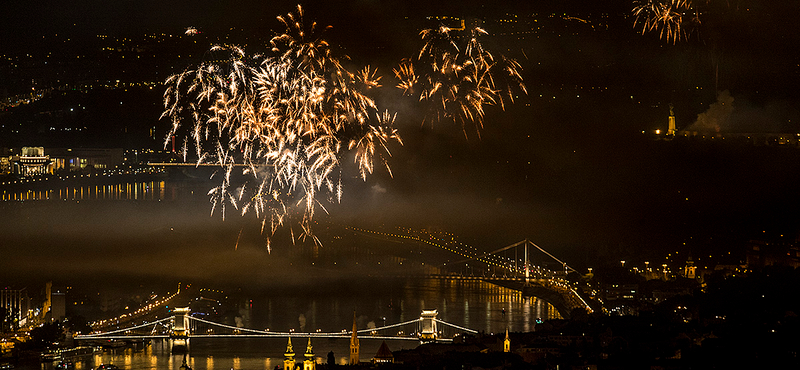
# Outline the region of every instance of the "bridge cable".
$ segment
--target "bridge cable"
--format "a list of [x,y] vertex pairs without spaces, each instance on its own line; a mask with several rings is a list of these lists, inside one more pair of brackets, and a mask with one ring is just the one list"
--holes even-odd
[[[369,333],[369,332],[382,330],[389,329],[400,326],[418,322],[422,320],[418,318],[401,323],[393,324],[381,327],[380,328],[368,329],[357,330],[357,333]],[[352,331],[347,332],[351,334],[352,334]]]
[[433,319],[435,322],[452,327],[461,330],[474,334],[478,334],[478,331],[464,327],[453,324],[443,321],[439,319]]
[[156,326],[154,325],[167,320],[171,320],[175,317],[173,316],[165,318],[160,320],[139,325],[127,328],[119,329],[108,332],[101,333],[95,334],[87,334],[82,337],[100,337],[104,335],[108,335],[137,329],[151,325]]

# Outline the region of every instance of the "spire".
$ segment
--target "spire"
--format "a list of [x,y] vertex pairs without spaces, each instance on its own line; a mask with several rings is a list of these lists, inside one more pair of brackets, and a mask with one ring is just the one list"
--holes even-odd
[[358,364],[360,360],[359,358],[360,346],[359,340],[357,334],[357,328],[356,313],[354,309],[353,322],[353,327],[350,342],[350,359],[349,364],[354,365]]
[[288,357],[294,358],[295,354],[293,350],[292,344],[291,341],[291,337],[289,337],[288,340],[287,348],[285,353],[285,357],[290,358]]
[[508,328],[506,328],[505,337],[503,344],[503,352],[507,352],[506,353],[510,352],[510,340],[509,335]]
[[304,355],[305,359],[303,362],[303,370],[315,370],[316,361],[311,342],[311,337],[309,337],[306,351]]
[[312,359],[314,358],[314,354],[311,341],[311,337],[309,337],[309,338],[305,354],[304,355],[306,358],[307,359],[311,358]]
[[295,361],[295,354],[293,350],[291,341],[291,337],[289,337],[286,351],[284,355],[284,370],[294,370],[296,362]]

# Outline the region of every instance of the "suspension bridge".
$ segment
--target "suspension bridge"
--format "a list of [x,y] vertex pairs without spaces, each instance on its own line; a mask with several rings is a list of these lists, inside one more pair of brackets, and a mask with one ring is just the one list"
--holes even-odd
[[[293,337],[312,338],[349,339],[353,335],[353,331],[325,332],[318,331],[314,332],[277,332],[233,326],[191,316],[189,307],[175,309],[172,316],[149,322],[122,328],[95,332],[76,336],[75,340],[132,340],[155,339],[175,339],[182,340],[194,338],[289,338]],[[449,323],[437,318],[438,310],[423,310],[419,318],[399,323],[387,325],[380,327],[356,330],[356,336],[381,340],[403,340],[427,342],[431,341],[444,342],[452,341],[455,336],[467,334],[478,334],[476,330]]]
[[[457,257],[439,266],[432,265],[426,260],[426,268],[421,275],[407,275],[411,277],[436,278],[452,280],[479,280],[521,291],[523,296],[542,298],[549,303],[565,318],[569,318],[571,311],[579,307],[592,313],[592,309],[573,284],[566,280],[567,272],[576,271],[567,264],[528,239],[488,252],[482,251],[441,235],[419,232],[388,233],[351,227],[346,229],[361,235],[404,243],[411,243],[439,249]],[[112,324],[110,320],[96,327],[96,332],[76,336],[77,340],[115,340],[213,338],[281,338],[300,337],[347,339],[353,334],[352,329],[333,332],[298,332],[294,331],[282,332],[241,327],[215,322],[191,315],[188,307],[175,309],[187,303],[181,298],[182,303],[172,301],[173,310],[161,318],[145,313],[135,313]],[[356,335],[377,339],[431,341],[450,341],[458,335],[478,333],[475,330],[439,320],[436,310],[424,310],[417,319],[378,327],[357,330]],[[551,269],[532,263],[531,257],[534,252],[542,254],[555,261],[557,268]],[[162,307],[181,292],[176,293],[157,304],[149,305],[146,311]],[[408,245],[400,250],[412,250],[414,246]]]
[[[568,318],[573,309],[582,308],[589,312],[594,312],[586,298],[581,295],[574,285],[566,279],[568,273],[576,270],[543,248],[528,239],[488,252],[481,251],[476,248],[459,242],[453,237],[426,232],[406,230],[398,232],[385,232],[353,227],[345,228],[358,234],[395,242],[421,244],[440,249],[458,256],[457,260],[444,263],[434,268],[430,268],[418,277],[454,280],[480,280],[520,291],[525,296],[533,296],[544,299],[556,308],[562,317]],[[535,253],[545,256],[556,264],[557,268],[550,268],[532,263],[531,256]]]

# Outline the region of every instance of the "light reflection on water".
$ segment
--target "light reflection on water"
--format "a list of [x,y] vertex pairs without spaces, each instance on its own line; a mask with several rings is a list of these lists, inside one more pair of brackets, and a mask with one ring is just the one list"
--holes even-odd
[[[540,299],[524,297],[517,291],[483,282],[430,279],[408,279],[379,284],[383,289],[364,288],[373,291],[352,293],[319,295],[300,289],[295,293],[267,294],[251,297],[253,304],[244,305],[235,316],[245,327],[259,329],[270,328],[275,331],[294,329],[298,332],[310,332],[320,328],[323,332],[334,332],[351,328],[355,308],[359,329],[365,328],[387,324],[407,321],[418,317],[422,309],[437,308],[441,320],[487,333],[502,333],[508,328],[511,332],[533,331],[536,321],[559,317],[554,308]],[[195,338],[190,340],[187,362],[194,370],[241,370],[254,369],[273,370],[276,366],[283,367],[283,355],[288,340],[284,338]],[[108,350],[96,353],[91,359],[76,364],[76,370],[90,370],[102,364],[114,364],[122,369],[141,370],[179,370],[184,356],[171,354],[170,340],[152,340],[150,344],[132,348]],[[344,365],[348,362],[349,339],[314,338],[312,343],[318,364],[326,363],[328,351],[334,353],[336,363]],[[361,336],[361,361],[369,361],[379,348],[381,341]],[[386,342],[392,351],[415,348],[419,343],[414,341],[398,340]],[[307,342],[307,338],[293,338],[292,343],[298,361],[302,361]],[[53,370],[53,364],[43,364],[40,370]]]
[[129,182],[117,184],[73,186],[48,189],[17,191],[13,191],[3,190],[0,194],[0,200],[5,201],[31,201],[54,200],[166,200],[173,197],[168,193],[166,185],[164,181],[147,181],[145,182]]
[[[520,292],[479,281],[430,279],[409,279],[348,286],[298,288],[289,292],[267,292],[247,298],[253,304],[241,304],[235,318],[245,327],[278,331],[309,331],[338,332],[352,327],[353,313],[355,309],[359,329],[403,322],[418,318],[422,309],[437,309],[441,320],[487,333],[502,333],[507,329],[513,332],[533,331],[537,321],[558,317],[555,308],[540,299],[522,297]],[[187,363],[196,370],[258,369],[271,370],[278,366],[283,367],[283,353],[286,348],[286,339],[272,338],[250,338],[206,339],[194,338],[190,343]],[[171,200],[187,197],[187,190],[176,184],[155,180],[107,185],[84,185],[60,189],[17,192],[2,192],[2,201],[38,200],[134,200],[138,201]],[[104,363],[118,365],[121,369],[140,370],[178,370],[182,363],[183,355],[171,355],[171,343],[167,340],[154,340],[147,345],[134,348],[107,350],[75,363],[76,370],[91,370]],[[349,341],[345,339],[317,339],[313,343],[318,364],[326,362],[328,352],[334,352],[337,364],[348,363]],[[361,360],[368,361],[378,351],[381,341],[361,338]],[[417,347],[418,341],[389,341],[389,348],[394,351]],[[292,343],[300,361],[307,343],[304,338],[296,338]],[[34,370],[54,370],[55,362],[17,367]],[[235,325],[232,319],[225,324]]]

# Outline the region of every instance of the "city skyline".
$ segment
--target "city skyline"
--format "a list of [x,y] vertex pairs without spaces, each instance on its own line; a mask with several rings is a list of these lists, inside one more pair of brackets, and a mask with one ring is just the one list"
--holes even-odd
[[[714,254],[734,250],[752,238],[791,240],[797,236],[799,219],[787,215],[799,201],[791,190],[796,182],[796,149],[718,144],[708,140],[651,141],[654,129],[666,130],[670,103],[674,103],[679,129],[689,128],[700,114],[715,115],[716,84],[730,92],[734,107],[722,131],[741,132],[752,129],[793,133],[800,118],[794,104],[798,96],[788,88],[797,78],[796,55],[787,49],[768,61],[756,52],[785,41],[759,39],[756,32],[770,30],[769,36],[797,37],[784,29],[784,16],[772,12],[790,3],[754,4],[753,12],[743,11],[733,24],[750,24],[750,31],[720,39],[729,50],[716,77],[706,54],[714,48],[695,39],[674,44],[634,29],[628,1],[609,2],[607,16],[599,4],[589,8],[548,2],[490,7],[485,2],[400,4],[363,1],[336,5],[304,4],[307,19],[334,26],[327,36],[338,53],[350,55],[355,66],[377,62],[387,91],[377,98],[398,113],[397,126],[405,144],[390,147],[392,176],[379,169],[365,181],[354,175],[345,176],[342,202],[325,203],[334,221],[350,224],[377,223],[396,226],[441,227],[489,250],[528,238],[586,267],[598,252],[629,256],[713,250]],[[114,147],[162,149],[167,123],[159,120],[162,86],[143,83],[163,83],[169,75],[202,61],[211,45],[225,39],[267,41],[281,29],[275,17],[293,11],[295,3],[265,5],[255,1],[227,7],[205,1],[187,6],[139,2],[128,21],[118,22],[124,9],[87,2],[77,6],[36,9],[34,5],[14,5],[23,16],[5,21],[2,35],[18,34],[20,44],[11,39],[2,80],[19,86],[27,72],[88,70],[89,83],[57,99],[6,109],[5,122],[25,122],[32,114],[49,135],[36,128],[30,136],[6,136],[3,147],[39,146],[46,139],[49,147],[68,147],[72,138],[82,146],[100,147],[114,135]],[[486,46],[519,60],[528,92],[503,109],[488,108],[481,139],[465,138],[459,127],[445,124],[422,125],[419,113],[391,87],[395,82],[390,69],[419,45],[418,28],[438,24],[440,15],[479,20],[488,31]],[[241,229],[209,216],[211,205],[201,196],[193,214],[140,215],[157,219],[165,227],[175,218],[186,217],[201,228],[221,225],[220,244],[210,248],[227,251],[235,245]],[[75,57],[75,62],[25,69],[26,65],[37,65],[57,40],[68,44],[59,51]],[[62,231],[24,237],[40,244],[64,245]],[[112,218],[90,218],[84,229],[115,230]],[[4,231],[9,242],[20,242],[13,229],[31,227],[13,217]],[[33,87],[60,89],[50,74],[33,80]],[[92,238],[71,236],[73,244],[88,245],[100,243]],[[67,136],[63,129],[86,127],[89,134]],[[18,58],[27,50],[37,50],[34,64]],[[191,25],[202,33],[190,37],[183,32]],[[758,71],[760,61],[781,69]],[[125,236],[108,235],[108,239],[126,245]],[[194,50],[187,61],[175,50]],[[66,109],[90,110],[89,114],[62,113]],[[151,49],[159,41],[171,42],[163,49]],[[247,45],[247,50],[260,51],[266,45]],[[44,23],[32,22],[38,11]],[[253,242],[257,251],[265,248],[262,242]],[[115,72],[128,78],[116,83]],[[282,248],[292,248],[285,237]],[[43,36],[44,42],[29,41]]]

